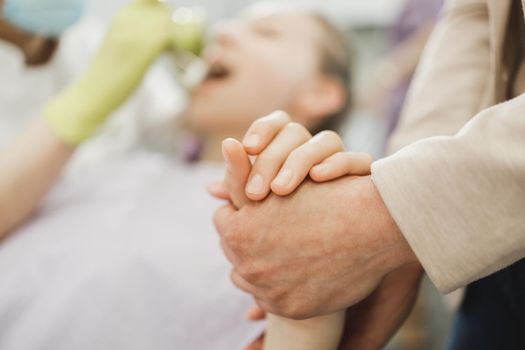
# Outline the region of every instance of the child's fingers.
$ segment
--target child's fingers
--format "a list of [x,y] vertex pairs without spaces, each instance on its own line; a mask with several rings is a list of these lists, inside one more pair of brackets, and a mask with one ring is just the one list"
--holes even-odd
[[266,148],[260,153],[255,162],[251,171],[246,189],[247,196],[252,200],[262,200],[270,193],[270,184],[277,174],[282,165],[286,160],[292,151],[309,140],[311,136],[307,129],[301,125],[296,123],[288,123]]
[[328,158],[321,163],[313,167],[310,171],[310,177],[317,182],[323,182],[328,181],[347,175],[361,175],[359,176],[369,175],[372,162],[373,161],[372,156],[366,153],[350,152],[339,152]]
[[227,169],[224,184],[234,206],[238,209],[251,201],[246,196],[244,191],[247,179],[250,173],[251,167],[251,163],[242,145],[239,141],[230,138],[223,141],[222,146],[222,150],[225,160]]
[[281,130],[284,127],[292,120],[287,113],[280,111],[276,111],[264,117],[257,119],[250,127],[246,133],[243,141],[243,145],[248,153],[251,155],[257,155],[264,150],[273,139]]
[[231,199],[226,187],[223,181],[218,181],[213,183],[212,183],[207,186],[207,191],[214,197],[218,199],[226,200],[230,200]]
[[301,184],[308,174],[313,165],[321,162],[333,154],[344,150],[344,146],[340,138],[335,132],[329,131],[323,131],[306,143],[299,147],[291,153],[284,164],[281,168],[277,176],[271,183],[271,190],[278,195],[284,196],[291,193]]

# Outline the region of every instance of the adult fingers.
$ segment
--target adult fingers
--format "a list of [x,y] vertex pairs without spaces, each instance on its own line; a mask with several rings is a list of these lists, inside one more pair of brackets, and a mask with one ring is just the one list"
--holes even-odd
[[231,200],[230,196],[226,187],[223,181],[216,181],[218,182],[214,182],[207,185],[207,190],[209,194],[218,199],[227,200]]
[[258,291],[253,285],[248,282],[239,274],[234,270],[232,270],[230,276],[231,279],[234,285],[241,290],[245,292],[254,296],[256,296],[258,292]]
[[242,145],[239,141],[230,138],[223,141],[222,146],[222,150],[226,165],[226,175],[224,181],[225,186],[235,207],[239,209],[250,202],[245,193],[245,186],[252,167],[249,159]]
[[267,313],[276,314],[276,313],[278,310],[274,308],[274,306],[270,304],[265,300],[261,298],[254,295],[254,299],[256,303],[256,305]]
[[251,155],[257,155],[264,150],[273,139],[281,130],[286,125],[291,121],[290,115],[282,111],[277,111],[258,119],[250,126],[243,139],[243,145],[248,153]]
[[246,317],[248,320],[255,321],[264,319],[266,316],[266,312],[258,306],[257,305],[253,305],[248,311]]
[[300,124],[291,122],[287,124],[266,148],[260,153],[255,162],[251,171],[246,189],[247,196],[252,200],[262,200],[270,193],[270,184],[277,174],[279,170],[288,157],[295,149],[309,140],[311,136],[307,129]]
[[366,153],[350,152],[338,152],[312,168],[310,171],[310,176],[314,181],[321,182],[329,181],[346,175],[358,175],[360,176],[369,175],[371,171],[372,156]]
[[223,237],[228,235],[232,228],[232,223],[234,222],[234,218],[237,211],[232,205],[226,205],[216,210],[214,214],[213,219],[214,225],[220,236]]
[[221,248],[227,260],[234,266],[239,262],[239,260],[237,256],[233,251],[225,242],[222,238],[220,241]]
[[271,182],[271,190],[278,195],[284,196],[292,192],[301,184],[308,174],[312,166],[324,160],[334,154],[343,150],[344,146],[339,136],[334,131],[323,131],[315,136],[308,142],[299,147],[292,152],[282,166],[277,177]]

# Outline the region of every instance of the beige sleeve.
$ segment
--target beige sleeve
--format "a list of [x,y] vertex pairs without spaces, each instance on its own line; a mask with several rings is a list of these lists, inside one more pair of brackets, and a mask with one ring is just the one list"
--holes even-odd
[[403,120],[391,143],[392,150],[411,144],[392,156],[374,163],[372,169],[373,179],[391,213],[431,279],[442,292],[449,292],[500,269],[525,256],[525,95],[488,109],[482,104],[490,84],[490,52],[488,14],[485,0],[457,0],[448,3],[445,14],[432,37],[413,85],[403,114]]
[[390,141],[389,150],[391,152],[426,137],[456,134],[473,116],[486,107],[482,103],[490,83],[488,76],[490,65],[490,54],[488,12],[486,1],[480,0],[459,0],[446,2],[441,19],[437,24],[424,51],[409,91],[400,122]]
[[393,155],[373,164],[372,173],[374,181],[389,210],[431,279],[442,292],[449,292],[511,264],[525,256],[525,94],[515,99],[488,109],[475,116],[457,135],[428,138],[405,148]]

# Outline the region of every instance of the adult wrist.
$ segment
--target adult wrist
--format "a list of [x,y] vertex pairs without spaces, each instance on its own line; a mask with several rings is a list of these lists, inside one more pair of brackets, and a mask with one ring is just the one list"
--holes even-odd
[[362,214],[368,217],[371,234],[376,234],[382,243],[378,245],[378,259],[387,273],[405,265],[412,264],[420,264],[415,254],[385,204],[378,190],[372,180],[371,176],[367,176],[362,178],[360,186],[360,201]]

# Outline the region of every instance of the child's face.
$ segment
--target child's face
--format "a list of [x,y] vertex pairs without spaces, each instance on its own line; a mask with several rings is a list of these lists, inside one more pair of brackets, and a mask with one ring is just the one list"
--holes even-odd
[[320,29],[314,18],[305,13],[288,11],[266,15],[254,15],[227,23],[217,29],[215,37],[205,52],[205,58],[211,65],[211,73],[201,86],[194,91],[185,115],[187,127],[205,135],[224,133],[243,132],[257,118],[277,109],[285,110],[294,113],[294,106],[301,97],[301,90],[309,83],[320,77],[319,66],[320,55],[319,51]]

